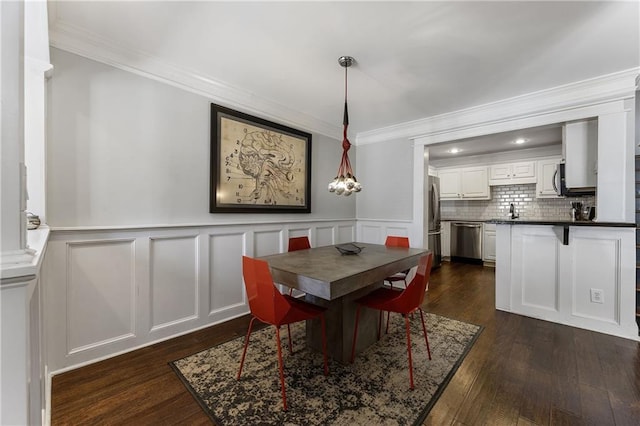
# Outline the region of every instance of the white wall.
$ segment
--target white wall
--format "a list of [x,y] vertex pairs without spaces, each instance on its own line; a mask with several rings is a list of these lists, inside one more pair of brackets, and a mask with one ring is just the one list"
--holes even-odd
[[363,191],[356,195],[358,220],[357,225],[358,240],[364,242],[382,244],[387,235],[408,236],[412,247],[423,247],[421,221],[415,222],[414,217],[413,205],[414,199],[414,185],[413,181],[415,164],[413,143],[407,139],[398,139],[371,144],[357,145],[358,154],[355,172],[358,179],[363,185]]
[[412,220],[413,160],[413,150],[411,141],[406,140],[393,140],[374,144],[362,145],[357,146],[357,166],[355,172],[358,179],[363,184],[363,191],[357,194],[357,210],[359,218],[397,220]]
[[[48,222],[52,227],[130,226],[176,224],[203,224],[229,222],[274,220],[274,215],[209,214],[210,138],[210,103],[215,101],[195,94],[60,50],[52,49],[52,62],[55,68],[49,91],[51,126],[47,152]],[[338,197],[327,192],[326,185],[333,178],[341,156],[340,142],[314,133],[312,145],[312,164],[311,215],[277,215],[277,220],[290,220],[355,217],[355,198]]]

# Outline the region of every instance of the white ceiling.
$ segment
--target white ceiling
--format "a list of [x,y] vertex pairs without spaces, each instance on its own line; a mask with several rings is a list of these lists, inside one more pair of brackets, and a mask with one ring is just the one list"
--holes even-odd
[[49,1],[50,34],[52,45],[82,54],[81,43],[91,46],[94,58],[113,57],[94,53],[99,50],[119,52],[120,65],[144,71],[161,67],[205,83],[229,97],[217,102],[234,107],[234,96],[255,104],[272,105],[275,112],[265,114],[301,123],[300,116],[318,123],[340,140],[344,89],[344,70],[337,63],[338,56],[351,55],[357,63],[349,69],[350,138],[359,133],[467,108],[640,66],[640,2],[310,2],[181,2]]
[[[479,137],[459,140],[454,142],[429,146],[429,161],[448,160],[460,157],[473,156],[499,153],[518,150],[539,148],[562,145],[562,129],[561,125],[554,125],[495,134]],[[450,152],[453,147],[460,151],[456,153]],[[515,143],[520,139],[525,142],[521,144]]]

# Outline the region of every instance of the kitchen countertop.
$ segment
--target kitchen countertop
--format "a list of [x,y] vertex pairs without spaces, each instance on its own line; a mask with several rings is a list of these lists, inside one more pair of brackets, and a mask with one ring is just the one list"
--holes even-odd
[[582,226],[605,227],[636,227],[635,223],[606,222],[586,221],[556,220],[551,219],[518,218],[514,219],[492,219],[484,221],[487,223],[501,224],[518,225],[542,225],[565,226]]

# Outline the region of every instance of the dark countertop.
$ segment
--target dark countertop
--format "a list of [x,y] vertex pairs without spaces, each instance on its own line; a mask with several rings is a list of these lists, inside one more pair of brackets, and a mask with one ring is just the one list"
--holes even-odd
[[635,228],[637,224],[633,223],[607,222],[583,221],[560,220],[544,219],[526,219],[528,218],[521,219],[492,219],[485,221],[487,223],[517,225],[542,225],[565,226],[581,226],[604,227],[630,227]]

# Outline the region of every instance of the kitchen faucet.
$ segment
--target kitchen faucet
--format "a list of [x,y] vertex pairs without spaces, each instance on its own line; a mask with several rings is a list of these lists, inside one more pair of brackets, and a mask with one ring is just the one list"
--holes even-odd
[[509,214],[510,212],[510,217],[511,219],[515,219],[519,217],[520,216],[515,213],[515,207],[513,203],[510,204]]

